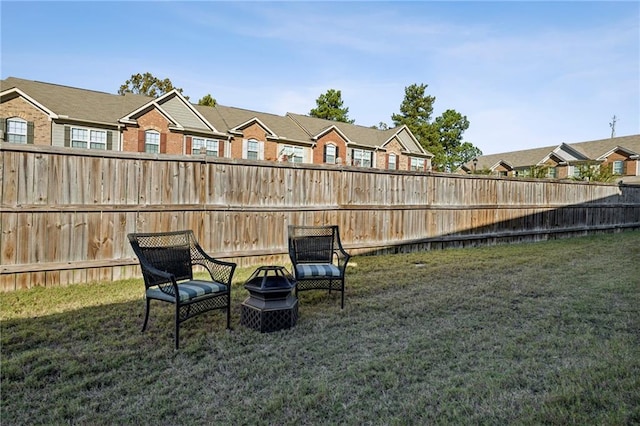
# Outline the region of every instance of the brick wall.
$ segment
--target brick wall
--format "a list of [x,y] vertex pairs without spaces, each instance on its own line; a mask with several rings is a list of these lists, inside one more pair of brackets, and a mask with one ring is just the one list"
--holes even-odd
[[317,144],[312,152],[312,162],[315,164],[324,164],[324,148],[326,144],[331,144],[335,145],[338,149],[338,155],[342,160],[342,164],[346,164],[347,152],[346,142],[334,129],[318,139]]
[[138,152],[138,143],[139,131],[155,130],[162,134],[166,135],[166,154],[184,154],[184,135],[180,133],[169,131],[170,122],[157,109],[153,109],[136,119],[139,127],[127,126],[123,132],[123,151]]
[[18,97],[2,103],[2,108],[0,114],[3,118],[11,118],[18,117],[29,122],[34,122],[34,145],[51,145],[52,123],[47,114],[22,98]]

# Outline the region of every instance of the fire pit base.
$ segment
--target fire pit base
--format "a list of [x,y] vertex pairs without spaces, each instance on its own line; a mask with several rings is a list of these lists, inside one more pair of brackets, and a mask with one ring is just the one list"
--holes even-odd
[[284,267],[278,266],[264,266],[258,268],[249,279],[244,286],[250,295],[241,305],[241,324],[261,332],[271,332],[291,328],[297,323],[298,315],[298,302],[296,297],[292,295],[292,290],[296,287],[292,277]]
[[258,330],[262,333],[268,332],[272,332],[290,328],[296,325],[298,317],[298,300],[293,300],[293,306],[281,309],[266,310],[242,303],[241,315],[241,324],[252,329]]

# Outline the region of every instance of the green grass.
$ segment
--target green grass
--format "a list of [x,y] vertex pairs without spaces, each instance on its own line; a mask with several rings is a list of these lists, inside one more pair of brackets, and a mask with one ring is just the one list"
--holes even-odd
[[634,232],[525,244],[354,258],[347,277],[346,307],[340,311],[339,296],[318,292],[301,294],[299,323],[293,329],[264,335],[239,325],[240,304],[247,294],[241,284],[252,270],[239,270],[234,289],[233,332],[225,332],[222,312],[207,313],[183,324],[180,351],[173,351],[172,312],[169,306],[153,303],[148,331],[140,333],[143,315],[142,284],[138,280],[21,291],[0,295],[2,426],[22,424],[386,424],[596,424],[619,425],[640,423],[640,232]]

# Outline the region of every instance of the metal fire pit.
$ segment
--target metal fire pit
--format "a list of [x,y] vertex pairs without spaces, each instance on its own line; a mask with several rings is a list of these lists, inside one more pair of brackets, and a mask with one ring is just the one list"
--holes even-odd
[[291,292],[295,287],[295,283],[292,277],[283,266],[263,266],[256,269],[244,286],[249,292],[250,296],[242,303],[241,312],[241,324],[264,333],[287,329],[295,326],[298,318],[298,302]]

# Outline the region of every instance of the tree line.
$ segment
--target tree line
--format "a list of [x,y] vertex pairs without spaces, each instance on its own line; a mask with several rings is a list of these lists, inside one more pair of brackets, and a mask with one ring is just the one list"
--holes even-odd
[[[470,123],[466,116],[452,109],[445,110],[440,116],[432,117],[436,98],[427,94],[427,84],[412,84],[405,88],[405,95],[398,112],[391,115],[393,127],[405,125],[409,128],[423,148],[434,155],[432,162],[433,170],[453,172],[461,165],[482,154],[481,150],[469,142],[463,140],[465,131],[469,128]],[[183,90],[174,86],[168,78],[160,79],[147,72],[143,74],[134,74],[119,89],[118,94],[132,93],[141,94],[152,97],[158,97],[174,89],[182,94]],[[349,108],[344,105],[341,90],[330,89],[316,99],[316,107],[310,110],[309,115],[313,117],[354,124],[355,120],[348,118]],[[198,100],[198,105],[215,106],[218,101],[208,94]],[[382,121],[371,127],[383,130],[389,129],[389,125]]]

